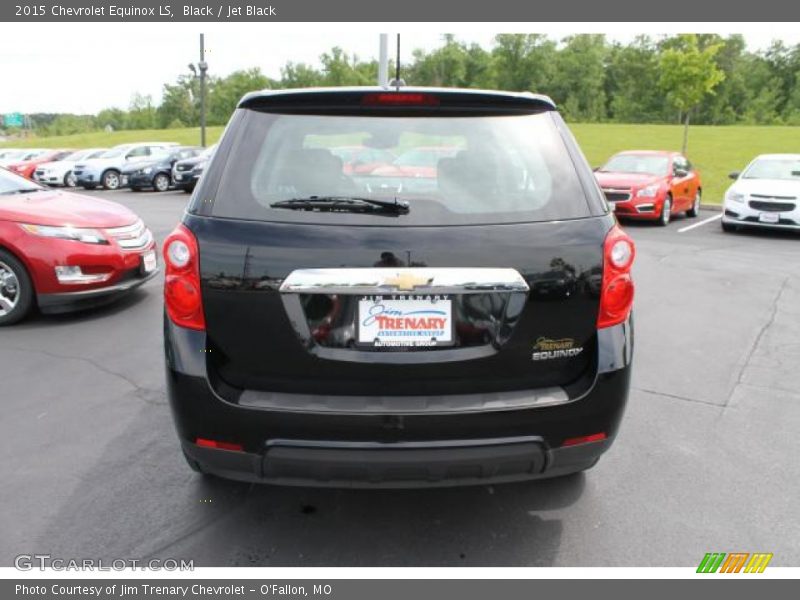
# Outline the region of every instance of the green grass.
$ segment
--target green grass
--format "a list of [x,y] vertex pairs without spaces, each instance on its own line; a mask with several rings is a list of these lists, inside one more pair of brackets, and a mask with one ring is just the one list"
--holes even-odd
[[[62,148],[73,148],[110,147],[118,144],[148,141],[174,142],[185,145],[200,145],[200,128],[186,128],[181,129],[124,130],[107,133],[102,131],[63,136],[43,137],[33,137],[0,144],[0,147]],[[218,126],[207,128],[207,144],[211,144],[217,141],[222,132],[223,128]]]
[[[800,127],[776,126],[692,126],[690,130],[688,157],[701,172],[705,202],[720,203],[724,192],[729,184],[728,173],[735,170],[741,170],[756,154],[778,152],[800,152]],[[682,139],[682,127],[678,125],[582,124],[571,124],[570,126],[592,166],[600,166],[615,152],[628,149],[654,149],[679,150]],[[0,147],[106,147],[128,142],[145,141],[167,141],[185,144],[199,144],[199,127],[185,129],[121,131],[111,133],[99,132],[58,137],[34,137],[12,143],[0,144]],[[207,131],[208,144],[215,142],[221,134],[222,127],[210,127]]]

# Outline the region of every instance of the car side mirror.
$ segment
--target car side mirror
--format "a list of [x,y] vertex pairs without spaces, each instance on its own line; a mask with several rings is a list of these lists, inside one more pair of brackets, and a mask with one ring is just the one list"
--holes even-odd
[[688,171],[684,169],[676,169],[674,172],[674,176],[677,178],[682,178],[687,176],[688,175]]
[[738,171],[733,171],[728,174],[729,179],[736,180],[738,179],[741,173]]

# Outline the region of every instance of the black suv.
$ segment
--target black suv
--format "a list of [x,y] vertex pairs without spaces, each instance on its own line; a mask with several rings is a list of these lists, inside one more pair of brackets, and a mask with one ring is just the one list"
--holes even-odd
[[[477,484],[559,476],[587,469],[608,449],[617,432],[628,394],[632,353],[633,243],[616,223],[586,161],[549,97],[531,94],[401,87],[274,91],[248,94],[241,100],[182,220],[165,242],[165,347],[170,401],[186,460],[196,471],[241,480],[300,485],[401,487]],[[344,146],[374,148],[399,158],[362,173],[347,170],[332,149]]]

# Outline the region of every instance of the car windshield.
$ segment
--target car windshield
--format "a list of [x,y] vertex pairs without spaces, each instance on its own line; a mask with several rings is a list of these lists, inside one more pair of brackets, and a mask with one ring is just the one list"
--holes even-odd
[[613,157],[599,170],[602,172],[615,172],[654,175],[667,175],[669,166],[669,157],[667,156],[648,154],[621,154]]
[[800,158],[766,158],[756,160],[746,171],[742,176],[746,179],[760,179],[789,180],[800,181]]
[[[507,116],[435,116],[427,117],[295,115],[243,110],[242,132],[229,153],[213,207],[215,216],[284,221],[308,220],[314,211],[286,211],[271,206],[282,201],[321,197],[355,198],[407,203],[410,210],[399,218],[411,224],[514,222],[576,218],[588,216],[588,206],[574,165],[551,113]],[[387,160],[357,170],[343,160],[341,148],[368,148]],[[369,221],[369,214],[345,215],[326,210],[325,222],[346,220]]]
[[70,161],[74,162],[91,156],[91,150],[79,150],[74,152],[73,152],[66,156],[60,160],[66,161]]
[[27,179],[18,175],[12,173],[4,169],[0,168],[0,195],[9,194],[31,192],[43,189],[42,187]]
[[102,159],[111,158],[116,158],[121,156],[128,150],[128,146],[124,148],[113,148],[106,151],[97,158],[104,158]]
[[45,150],[32,150],[34,151],[29,151],[23,154],[20,158],[21,160],[26,161],[30,160],[44,154]]

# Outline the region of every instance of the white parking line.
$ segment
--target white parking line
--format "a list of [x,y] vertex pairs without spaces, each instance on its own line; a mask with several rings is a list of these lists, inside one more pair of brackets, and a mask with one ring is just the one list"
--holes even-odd
[[704,220],[682,228],[678,229],[678,233],[682,233],[701,226],[721,218],[723,216],[721,211],[720,213],[713,216]]

